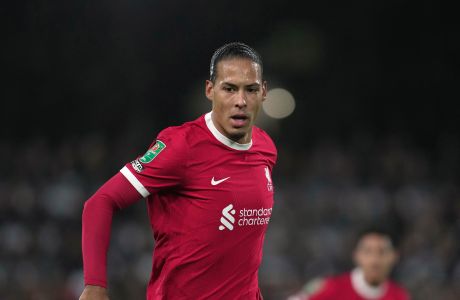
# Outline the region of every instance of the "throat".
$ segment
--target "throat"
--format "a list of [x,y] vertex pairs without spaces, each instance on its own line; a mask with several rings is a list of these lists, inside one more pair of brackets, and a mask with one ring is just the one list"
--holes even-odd
[[246,144],[251,142],[251,134],[249,133],[246,133],[242,134],[229,134],[228,138],[235,142],[239,143],[240,144]]

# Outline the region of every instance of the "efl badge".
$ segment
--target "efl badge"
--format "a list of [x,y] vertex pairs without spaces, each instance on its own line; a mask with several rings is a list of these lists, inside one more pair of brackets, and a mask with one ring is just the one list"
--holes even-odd
[[144,164],[151,162],[166,146],[162,141],[158,140],[157,140],[154,146],[147,151],[140,159],[139,157],[139,161]]

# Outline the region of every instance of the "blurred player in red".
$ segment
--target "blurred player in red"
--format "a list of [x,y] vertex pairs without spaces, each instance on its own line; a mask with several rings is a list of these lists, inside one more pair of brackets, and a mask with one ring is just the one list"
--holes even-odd
[[393,281],[389,279],[389,275],[397,260],[397,253],[391,235],[380,229],[375,228],[366,230],[360,234],[354,253],[354,260],[357,266],[353,271],[344,274],[323,279],[316,279],[306,284],[301,292],[288,298],[288,300],[408,300],[409,296],[406,290]]
[[229,43],[218,49],[211,58],[210,79],[206,81],[205,94],[212,103],[212,111],[191,122],[161,131],[146,153],[126,165],[97,191],[85,204],[83,215],[82,245],[85,287],[80,300],[108,299],[106,271],[107,254],[112,216],[115,211],[130,205],[145,197],[155,241],[152,273],[147,289],[147,300],[209,299],[250,300],[262,299],[258,284],[258,269],[261,262],[264,236],[271,215],[273,203],[273,186],[271,175],[277,156],[275,145],[264,131],[254,126],[254,122],[267,92],[267,85],[263,79],[261,58],[253,49],[243,43]]

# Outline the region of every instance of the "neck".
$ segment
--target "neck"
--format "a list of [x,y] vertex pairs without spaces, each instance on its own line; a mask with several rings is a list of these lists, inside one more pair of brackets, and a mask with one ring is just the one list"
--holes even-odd
[[249,141],[246,143],[241,143],[229,138],[220,132],[216,127],[212,119],[212,112],[210,112],[205,115],[205,121],[208,128],[215,138],[223,144],[227,146],[236,150],[247,150],[251,148],[252,144],[251,134],[248,134]]
[[366,280],[363,271],[359,268],[357,268],[352,271],[351,275],[351,279],[354,290],[360,295],[366,298],[371,299],[377,299],[381,297],[385,294],[387,287],[386,282],[375,285],[376,284],[371,284]]
[[211,111],[211,118],[215,128],[224,136],[231,140],[232,141],[241,144],[247,144],[251,142],[252,138],[252,126],[246,133],[242,134],[238,134],[232,135],[226,132],[221,124],[219,124],[215,118],[215,113],[214,115]]
[[252,127],[247,133],[243,135],[227,136],[230,139],[235,142],[242,144],[246,144],[251,142],[252,136]]

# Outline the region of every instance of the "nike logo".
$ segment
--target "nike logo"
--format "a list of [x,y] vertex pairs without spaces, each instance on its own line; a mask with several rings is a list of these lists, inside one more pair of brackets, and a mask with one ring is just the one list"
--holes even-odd
[[214,177],[213,177],[211,181],[211,185],[213,185],[214,186],[219,184],[225,181],[231,177],[227,177],[219,180],[215,180]]

